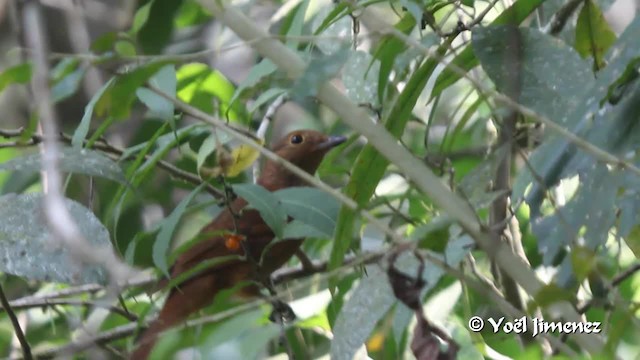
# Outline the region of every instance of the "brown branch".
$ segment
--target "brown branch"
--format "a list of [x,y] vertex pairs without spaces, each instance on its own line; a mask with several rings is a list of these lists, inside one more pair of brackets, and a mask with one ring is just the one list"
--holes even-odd
[[[100,291],[105,290],[104,286],[96,284],[87,284],[78,286],[66,288],[61,290],[36,296],[32,295],[11,301],[11,306],[15,308],[27,305],[31,303],[44,301],[46,299],[54,299],[67,297],[85,293],[94,293]],[[157,281],[156,277],[145,273],[144,276],[129,281],[120,285],[121,288],[125,288],[137,286],[143,286],[151,284]]]
[[0,301],[3,307],[6,311],[9,317],[15,332],[16,337],[21,345],[23,355],[25,359],[29,360],[33,358],[31,353],[31,349],[29,344],[21,328],[19,321],[16,316],[4,292],[2,285],[0,283]]
[[549,34],[553,36],[557,35],[561,32],[568,20],[578,7],[584,0],[570,0],[561,7],[554,15],[547,26]]

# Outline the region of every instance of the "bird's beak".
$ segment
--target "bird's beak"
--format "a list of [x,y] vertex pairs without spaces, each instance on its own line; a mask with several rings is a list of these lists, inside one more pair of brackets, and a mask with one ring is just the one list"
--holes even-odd
[[339,145],[345,142],[347,138],[343,136],[329,136],[325,141],[319,144],[316,148],[318,150],[325,150],[330,149]]

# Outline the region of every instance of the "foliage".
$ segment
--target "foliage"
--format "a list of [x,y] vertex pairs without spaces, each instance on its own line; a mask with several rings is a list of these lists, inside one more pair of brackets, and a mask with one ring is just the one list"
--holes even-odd
[[[274,35],[246,41],[253,28],[236,29],[214,10],[221,2],[150,0],[136,4],[130,25],[94,37],[89,54],[54,56],[48,78],[51,99],[60,112],[73,98],[87,95],[78,118],[62,115],[58,167],[64,174],[64,205],[91,246],[112,251],[127,264],[141,269],[151,267],[160,278],[168,275],[174,257],[202,239],[197,232],[221,211],[233,196],[243,197],[262,217],[280,241],[307,237],[302,250],[318,267],[294,257],[274,278],[280,296],[291,304],[299,319],[281,326],[268,321],[268,305],[260,299],[241,305],[231,300],[233,291],[225,291],[187,327],[168,332],[153,353],[160,359],[192,346],[206,358],[260,358],[285,353],[299,359],[327,356],[346,360],[365,354],[376,359],[429,358],[421,344],[445,357],[456,353],[462,358],[543,356],[549,344],[562,355],[584,354],[612,358],[640,352],[637,300],[640,295],[640,171],[639,167],[640,69],[640,20],[638,16],[617,34],[603,14],[604,2],[592,0],[558,8],[553,1],[516,0],[506,9],[501,2],[455,1],[401,2],[278,2],[265,5],[274,21],[251,24]],[[56,353],[63,346],[80,340],[77,330],[90,323],[100,340],[123,354],[133,349],[136,327],[150,320],[161,302],[149,297],[140,281],[122,287],[114,301],[113,271],[74,257],[74,252],[61,246],[43,208],[42,156],[37,147],[44,139],[36,130],[42,120],[36,110],[14,128],[0,125],[0,269],[4,272],[1,289],[14,300],[4,314],[25,313],[29,320],[21,325],[34,355]],[[271,192],[253,183],[259,152],[255,149],[294,128],[311,128],[350,139],[327,155],[313,184]],[[342,104],[359,105],[358,113],[408,151],[405,158],[420,159],[423,174],[434,172],[447,188],[442,199],[462,199],[475,216],[476,230],[459,220],[465,215],[448,212],[411,177],[405,164],[390,162],[394,148],[381,149],[377,137],[365,138],[328,104],[316,100],[331,86],[340,87]],[[573,321],[579,312],[585,321],[601,323],[602,332],[581,337],[553,332],[531,338],[506,331],[491,331],[490,320],[542,317],[548,321]],[[25,97],[30,82],[37,84],[37,64],[28,58],[0,69],[0,94],[18,91]],[[537,291],[526,293],[534,284],[522,284],[518,298],[507,288],[515,267],[495,271],[493,263],[507,257],[499,243],[526,260],[526,273],[541,284]],[[5,315],[0,316],[0,355],[10,357],[15,324]],[[225,42],[235,30],[260,56],[233,58],[234,43]],[[92,94],[84,94],[92,69],[104,77]],[[224,4],[249,16],[259,3]],[[286,44],[278,59],[266,56],[261,48]],[[467,326],[474,315],[483,318],[487,326],[475,333]],[[425,319],[402,301],[418,297]],[[279,117],[279,107],[296,113],[294,122]],[[78,358],[105,350],[76,348]],[[232,63],[241,77],[218,63],[218,58]],[[218,31],[206,39],[204,27],[213,23]],[[338,190],[339,196],[319,186],[321,179]],[[236,133],[250,134],[252,145],[239,140]],[[392,267],[400,269],[406,277],[389,277]],[[214,259],[193,272],[231,259]],[[479,237],[495,240],[488,249]],[[111,330],[123,331],[124,337],[109,336]],[[195,40],[201,48],[188,49]]]

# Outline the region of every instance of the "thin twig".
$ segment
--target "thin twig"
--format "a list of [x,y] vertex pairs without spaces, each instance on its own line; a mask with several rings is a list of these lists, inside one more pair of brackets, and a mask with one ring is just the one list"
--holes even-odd
[[7,313],[9,317],[13,327],[16,337],[21,345],[22,351],[24,358],[28,360],[32,359],[31,349],[29,344],[23,332],[19,321],[16,316],[14,311],[5,295],[2,285],[0,283],[0,302]]
[[[627,279],[632,276],[637,272],[640,271],[640,263],[636,263],[625,270],[622,273],[615,275],[611,282],[611,287],[614,288]],[[592,307],[594,303],[594,299],[590,299],[589,301],[582,305],[577,308],[577,311],[582,314],[583,314],[587,311]]]
[[578,7],[585,0],[571,0],[566,3],[554,14],[552,18],[548,24],[543,30],[543,32],[548,32],[550,35],[555,36],[561,32],[568,20]]
[[[273,117],[278,109],[286,102],[287,98],[287,94],[286,93],[277,97],[271,104],[267,109],[263,118],[256,132],[256,137],[259,139],[264,141],[269,126],[273,121]],[[252,169],[253,175],[253,180],[255,184],[260,176],[260,162],[255,162]]]
[[[158,167],[164,170],[174,177],[185,181],[194,185],[201,185],[203,180],[196,175],[187,171],[183,170],[164,160],[157,160]],[[121,160],[126,160],[123,156],[125,150],[110,144],[105,140],[99,140],[91,145],[92,149],[119,156]],[[34,133],[28,141],[24,143],[17,142],[7,143],[0,143],[0,148],[7,147],[22,147],[33,146],[39,144],[43,141],[44,137]],[[21,136],[24,130],[10,130],[0,129],[0,137],[8,138]],[[205,186],[205,190],[215,198],[220,199],[225,196],[222,192],[208,183]],[[61,134],[57,139],[71,145],[72,137],[66,134]],[[144,159],[148,159],[153,155],[147,154]],[[83,144],[87,145],[88,141],[84,140]]]
[[[253,43],[263,41],[268,39],[291,40],[302,42],[312,42],[332,40],[344,40],[345,36],[333,36],[301,35],[297,36],[272,34],[259,39],[255,39],[249,42],[240,42],[232,44],[216,49],[206,49],[190,53],[178,54],[142,55],[115,55],[111,54],[105,55],[89,53],[55,52],[48,53],[48,60],[75,59],[92,63],[95,65],[102,65],[106,64],[118,66],[137,65],[153,61],[163,61],[177,63],[186,63],[198,60],[209,60],[213,55],[234,50],[238,48],[251,46]],[[27,54],[31,54],[34,50],[27,48],[16,48],[20,53]],[[370,37],[372,34],[364,34],[360,36]]]
[[[26,306],[32,303],[44,301],[48,299],[56,299],[87,293],[95,293],[106,289],[103,285],[93,284],[85,284],[48,293],[37,295],[32,295],[11,301],[11,306],[15,308]],[[119,285],[123,289],[130,287],[145,286],[153,283],[159,280],[155,276],[144,272],[137,277]]]
[[59,306],[68,305],[74,306],[93,307],[103,308],[108,310],[113,313],[120,315],[130,321],[137,321],[137,316],[127,311],[116,306],[106,304],[101,301],[90,301],[79,299],[50,299],[44,298],[36,301],[28,302],[23,302],[18,306],[12,306],[11,302],[5,305],[4,302],[0,311],[7,311],[8,314],[10,309],[15,310],[22,310],[34,308]]

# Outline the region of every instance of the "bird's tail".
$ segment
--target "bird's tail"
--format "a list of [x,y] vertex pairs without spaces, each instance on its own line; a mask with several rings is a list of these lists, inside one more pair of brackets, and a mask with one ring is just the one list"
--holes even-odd
[[138,340],[136,349],[131,354],[129,359],[134,360],[144,360],[148,358],[159,336],[164,331],[185,321],[193,313],[207,306],[211,301],[219,289],[215,281],[215,274],[206,276],[202,276],[189,281],[178,288],[172,289],[157,319],[151,323],[149,327],[144,331]]

